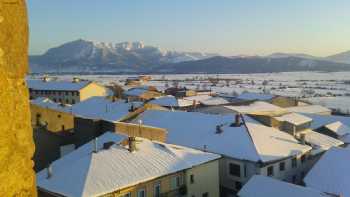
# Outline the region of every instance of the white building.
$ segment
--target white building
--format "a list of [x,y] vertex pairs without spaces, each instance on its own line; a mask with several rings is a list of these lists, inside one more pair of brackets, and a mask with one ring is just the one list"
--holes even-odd
[[[202,196],[205,194],[208,196],[219,196],[219,165],[218,160],[221,156],[216,154],[208,153],[181,146],[156,142],[141,138],[132,138],[108,132],[96,139],[90,142],[52,163],[48,168],[41,171],[37,174],[37,185],[40,193],[49,196],[84,197],[109,196],[136,196],[140,197],[153,196],[161,196],[170,192],[176,196],[176,192],[180,192],[187,196]],[[180,190],[183,185],[186,189]]]
[[150,110],[143,113],[133,120],[136,124],[140,119],[146,125],[168,129],[167,143],[182,145],[219,154],[224,156],[220,164],[220,181],[223,191],[229,193],[234,193],[240,189],[242,185],[248,181],[250,177],[256,174],[266,175],[291,182],[300,182],[304,175],[310,167],[309,162],[313,159],[308,155],[312,148],[297,141],[293,136],[274,128],[264,126],[245,116],[245,124],[235,124],[235,115],[212,115],[193,112],[167,111],[156,111]]
[[45,97],[50,99],[55,102],[66,104],[74,104],[94,96],[107,96],[108,92],[106,88],[95,83],[90,81],[75,79],[72,81],[61,81],[51,80],[47,78],[42,79],[44,80],[37,80],[31,79],[26,81],[29,89],[30,99],[35,99],[39,97]]

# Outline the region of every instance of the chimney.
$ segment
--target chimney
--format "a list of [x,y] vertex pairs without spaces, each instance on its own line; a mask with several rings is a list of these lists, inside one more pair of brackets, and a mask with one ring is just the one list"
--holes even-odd
[[203,145],[203,151],[206,152],[207,152],[207,145]]
[[195,101],[194,99],[192,104],[194,109],[196,106],[196,100]]
[[46,169],[47,169],[47,179],[48,179],[52,177],[52,166],[50,163]]
[[98,137],[94,138],[93,143],[93,152],[96,153],[98,152],[98,138],[96,138]]
[[222,127],[221,129],[221,125],[217,125],[216,128],[216,133],[219,134],[223,132]]
[[236,115],[235,113],[235,118],[234,123],[231,124],[231,126],[236,127],[240,127],[241,125],[241,116],[238,112]]
[[131,152],[131,153],[136,151],[137,150],[136,143],[136,137],[131,137],[131,136],[128,138],[129,152]]
[[306,143],[305,142],[305,138],[306,134],[304,133],[300,133],[300,138],[301,144],[305,145]]

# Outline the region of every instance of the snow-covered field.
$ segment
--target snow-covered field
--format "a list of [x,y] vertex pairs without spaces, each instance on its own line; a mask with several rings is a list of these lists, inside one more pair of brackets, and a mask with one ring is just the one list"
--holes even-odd
[[[197,75],[190,74],[186,75],[151,75],[152,80],[144,84],[155,86],[161,90],[177,85],[182,87],[186,87],[192,89],[209,89],[216,92],[225,94],[234,95],[238,94],[244,91],[255,92],[265,92],[273,94],[302,98],[306,100],[345,112],[350,112],[350,72],[334,72],[330,73],[314,72],[293,72],[291,73],[275,73],[253,74],[233,74],[207,75],[203,74]],[[78,77],[84,79],[92,80],[105,85],[109,85],[113,83],[124,85],[125,81],[128,77],[136,77],[131,75],[58,75],[54,75],[60,80],[70,80],[74,77]],[[32,78],[37,78],[42,76],[29,76]]]

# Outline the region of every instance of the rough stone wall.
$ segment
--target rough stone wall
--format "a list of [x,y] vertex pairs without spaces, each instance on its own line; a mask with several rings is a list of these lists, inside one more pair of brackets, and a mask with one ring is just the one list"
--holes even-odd
[[0,196],[36,196],[35,180],[32,157],[34,152],[34,146],[30,121],[29,102],[29,97],[24,78],[28,70],[28,29],[26,7],[24,0],[0,0]]

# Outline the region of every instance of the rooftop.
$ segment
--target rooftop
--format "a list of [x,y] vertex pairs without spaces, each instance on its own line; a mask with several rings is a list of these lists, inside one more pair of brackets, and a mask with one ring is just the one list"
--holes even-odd
[[[286,133],[271,127],[267,127],[258,123],[250,118],[245,116],[246,126],[242,125],[238,127],[230,127],[231,123],[233,123],[235,115],[214,115],[195,112],[167,111],[163,111],[147,110],[132,121],[136,124],[140,119],[146,125],[155,127],[164,128],[168,130],[167,142],[169,143],[182,145],[202,150],[205,149],[211,152],[220,154],[234,158],[243,160],[247,160],[256,162],[260,161],[265,162],[276,160],[290,156],[300,154],[305,152],[311,150],[311,146],[301,145],[294,137]],[[221,129],[218,131],[217,126]]]
[[84,145],[78,149],[56,161],[52,165],[52,176],[48,179],[46,170],[40,171],[37,175],[37,183],[40,188],[69,197],[88,197],[97,196],[105,194],[163,176],[187,169],[220,158],[220,156],[215,154],[200,151],[180,146],[155,142],[141,138],[137,138],[137,151],[133,152],[129,151],[127,146],[119,144],[124,138],[124,136],[112,133],[107,133],[98,138],[99,145],[103,143],[112,141],[116,143],[107,149],[103,149],[99,146],[99,150],[95,153],[92,148],[92,141]]
[[239,113],[246,114],[281,114],[286,113],[286,111],[285,109],[280,107],[266,102],[261,101],[257,101],[249,105],[231,106],[224,106]]
[[256,197],[258,193],[260,197],[271,197],[275,196],[292,197],[330,197],[330,196],[322,192],[308,187],[304,187],[281,181],[273,178],[260,175],[254,175],[243,187],[239,192],[237,196],[244,197]]
[[142,105],[142,103],[140,102],[129,102],[127,103],[123,100],[121,100],[113,101],[104,97],[92,97],[88,99],[76,104],[72,106],[72,113],[80,117],[92,119],[100,119],[112,122],[115,122],[119,120],[128,114],[131,107],[132,105],[136,108]]
[[295,125],[299,125],[307,123],[312,121],[312,119],[308,117],[301,114],[295,113],[287,113],[289,114],[285,114],[274,118],[280,121],[283,121],[291,123]]
[[331,110],[325,107],[318,105],[305,105],[301,106],[298,106],[285,108],[286,110],[290,112],[305,113],[317,114],[320,113],[331,113]]
[[350,148],[332,148],[325,153],[318,161],[309,172],[304,179],[305,184],[310,187],[329,193],[337,195],[341,195],[345,197],[350,195],[350,164],[349,166],[350,160]]
[[45,108],[57,110],[58,111],[70,113],[72,110],[72,109],[71,105],[64,105],[54,102],[48,98],[40,97],[37,98],[30,101],[31,103],[32,104]]
[[57,90],[66,91],[77,91],[83,88],[89,84],[90,83],[92,83],[90,81],[86,81],[84,80],[75,82],[69,81],[58,81],[54,80],[48,81],[33,79],[29,79],[28,81],[27,79],[27,84],[30,89],[39,90],[54,90],[59,91]]
[[245,100],[251,101],[255,100],[266,101],[273,99],[271,98],[274,98],[274,95],[268,94],[258,93],[248,92],[244,92],[235,98],[238,98],[236,99]]

